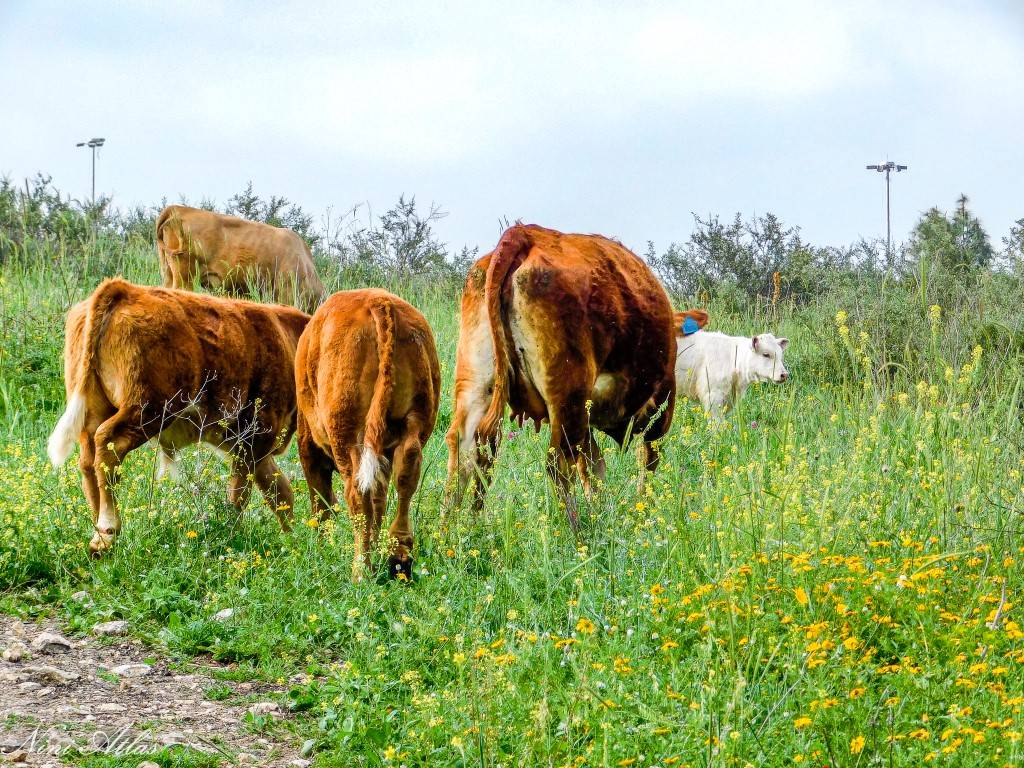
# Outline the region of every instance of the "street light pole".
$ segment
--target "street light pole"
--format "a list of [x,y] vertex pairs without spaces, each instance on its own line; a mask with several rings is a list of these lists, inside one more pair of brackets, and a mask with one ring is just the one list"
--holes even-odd
[[96,149],[103,146],[105,142],[105,138],[94,138],[87,141],[77,143],[75,147],[81,147],[86,146],[91,149],[92,157],[91,192],[91,203],[94,208],[95,204],[95,169]]
[[893,171],[900,172],[908,169],[907,165],[900,165],[888,160],[885,164],[866,165],[866,170],[874,170],[880,173],[885,171],[886,191],[886,211],[887,233],[887,248],[886,252],[887,266],[892,267],[891,238],[891,218],[890,195],[890,173]]

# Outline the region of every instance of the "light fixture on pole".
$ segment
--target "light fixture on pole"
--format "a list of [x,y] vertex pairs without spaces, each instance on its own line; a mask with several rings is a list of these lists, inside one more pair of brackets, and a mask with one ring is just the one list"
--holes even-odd
[[887,161],[886,163],[866,166],[866,170],[874,170],[880,173],[884,171],[886,182],[886,209],[887,231],[887,248],[886,253],[887,265],[891,267],[892,263],[891,242],[890,188],[890,173],[893,171],[900,172],[908,169],[908,166],[897,164],[891,161]]
[[93,138],[89,140],[77,143],[75,147],[81,147],[85,146],[90,148],[92,152],[92,196],[91,201],[93,206],[95,206],[95,167],[96,149],[103,146],[105,142],[105,138]]

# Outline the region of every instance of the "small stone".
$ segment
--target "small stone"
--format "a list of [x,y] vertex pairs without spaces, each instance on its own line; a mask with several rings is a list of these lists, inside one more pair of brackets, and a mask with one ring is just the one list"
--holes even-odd
[[266,701],[268,702],[259,702],[254,704],[248,708],[248,713],[253,716],[270,715],[280,712],[280,706],[275,702]]
[[56,733],[51,733],[47,739],[46,754],[53,756],[59,756],[68,752],[75,744],[74,740],[64,734]]
[[114,667],[108,670],[111,673],[123,678],[137,678],[149,675],[154,671],[150,665],[142,663],[129,663]]
[[312,760],[301,758],[297,758],[292,760],[289,764],[292,768],[308,768],[312,764]]
[[20,691],[28,692],[39,689],[43,686],[40,683],[32,681],[27,681],[17,684]]
[[13,635],[20,638],[26,636],[26,631],[24,623],[19,620],[15,620],[11,626],[10,630]]
[[60,652],[66,652],[72,650],[72,643],[66,638],[58,633],[46,631],[42,633],[31,642],[31,647],[34,651],[47,653]]
[[213,617],[214,620],[220,622],[226,621],[234,616],[236,612],[234,608],[225,608],[217,612]]
[[250,682],[240,682],[236,687],[237,691],[241,692],[245,692],[249,691],[253,688],[253,684]]
[[99,636],[118,636],[126,634],[128,629],[128,622],[124,620],[115,620],[96,624],[92,628],[92,634]]
[[12,733],[7,733],[0,735],[0,752],[6,752],[15,750],[19,748],[23,745],[24,741],[22,738]]
[[71,595],[71,599],[76,602],[84,604],[92,602],[90,595],[85,590],[81,590]]
[[25,672],[44,681],[56,683],[67,683],[78,679],[79,675],[73,672],[62,670],[56,667],[45,665],[25,666]]
[[114,702],[107,702],[96,705],[95,709],[98,713],[111,714],[122,713],[126,711],[125,705]]
[[19,641],[15,641],[6,649],[4,651],[2,655],[3,660],[13,663],[16,663],[22,660],[28,652],[27,646],[23,643]]
[[108,744],[109,740],[107,733],[102,730],[96,730],[89,735],[88,740],[88,745],[94,752],[102,749]]
[[161,768],[158,764],[152,761],[147,760],[138,764],[137,768]]
[[236,759],[238,763],[245,764],[256,763],[256,757],[246,752],[241,752],[236,755]]
[[185,736],[183,733],[175,731],[171,731],[161,734],[157,738],[159,743],[165,746],[186,745]]
[[44,698],[52,694],[54,690],[52,687],[45,687],[37,690],[37,698]]

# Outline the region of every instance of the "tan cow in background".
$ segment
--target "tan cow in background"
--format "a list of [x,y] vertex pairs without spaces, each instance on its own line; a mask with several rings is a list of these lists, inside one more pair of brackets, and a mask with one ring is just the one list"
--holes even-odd
[[291,230],[183,205],[170,205],[162,211],[156,222],[156,241],[164,287],[190,290],[196,281],[204,288],[245,295],[253,287],[269,292],[272,301],[297,306],[308,312],[313,312],[325,296],[325,290],[317,274],[308,245],[300,236]]

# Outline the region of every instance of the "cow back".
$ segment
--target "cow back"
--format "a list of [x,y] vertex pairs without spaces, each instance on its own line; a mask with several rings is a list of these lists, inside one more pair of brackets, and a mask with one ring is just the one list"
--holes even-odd
[[[297,340],[309,317],[292,308],[217,297],[176,290],[132,285],[124,281],[107,281],[97,292],[116,282],[121,294],[102,320],[96,355],[96,384],[113,408],[141,407],[145,433],[153,437],[168,419],[187,412],[190,419],[211,425],[223,421],[243,423],[259,443],[268,443],[278,432],[289,436],[294,427],[295,398],[293,365]],[[69,317],[68,332],[73,332],[74,311]]]

